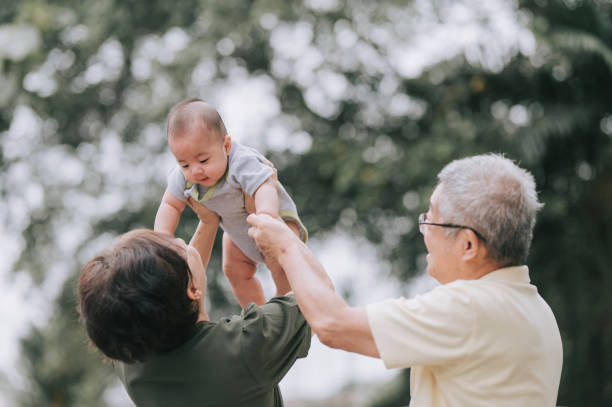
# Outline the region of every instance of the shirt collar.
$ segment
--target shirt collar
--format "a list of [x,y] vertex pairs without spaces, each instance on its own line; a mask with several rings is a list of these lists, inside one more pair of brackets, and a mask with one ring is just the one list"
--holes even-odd
[[528,266],[524,265],[520,266],[507,267],[495,270],[481,277],[482,280],[499,281],[504,281],[520,283],[530,283],[529,271]]

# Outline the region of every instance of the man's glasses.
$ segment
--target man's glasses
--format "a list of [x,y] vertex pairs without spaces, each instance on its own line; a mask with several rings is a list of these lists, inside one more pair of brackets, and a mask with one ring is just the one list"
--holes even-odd
[[487,239],[479,232],[473,228],[468,226],[454,224],[444,223],[438,223],[428,222],[426,213],[421,213],[418,218],[419,230],[422,234],[424,230],[423,225],[430,225],[442,227],[453,228],[464,229],[468,229],[474,232],[476,236],[486,243]]

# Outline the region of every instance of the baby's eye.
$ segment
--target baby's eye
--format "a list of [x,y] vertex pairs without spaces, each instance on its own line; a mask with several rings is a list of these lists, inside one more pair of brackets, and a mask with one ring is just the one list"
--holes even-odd
[[207,159],[200,160],[200,163],[205,163],[209,160],[208,159]]
[[189,165],[187,164],[182,164],[181,167],[185,169],[188,168]]

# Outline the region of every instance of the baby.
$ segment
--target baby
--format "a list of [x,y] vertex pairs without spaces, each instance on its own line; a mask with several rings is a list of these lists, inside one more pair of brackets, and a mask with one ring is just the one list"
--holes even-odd
[[279,292],[287,292],[288,282],[280,266],[272,261],[266,261],[254,242],[248,235],[247,211],[245,207],[243,191],[252,196],[254,200],[256,213],[266,213],[274,217],[281,217],[287,224],[303,241],[307,241],[307,231],[298,217],[296,206],[283,187],[276,179],[275,170],[267,164],[267,160],[255,150],[232,141],[219,114],[213,107],[198,99],[191,99],[180,103],[172,108],[168,117],[167,131],[169,148],[179,164],[168,176],[168,184],[155,219],[154,231],[173,235],[180,219],[180,215],[190,197],[218,214],[223,231],[223,269],[240,304],[244,308],[250,301],[260,305],[266,302],[261,285],[254,275],[257,263],[265,262],[270,271]]

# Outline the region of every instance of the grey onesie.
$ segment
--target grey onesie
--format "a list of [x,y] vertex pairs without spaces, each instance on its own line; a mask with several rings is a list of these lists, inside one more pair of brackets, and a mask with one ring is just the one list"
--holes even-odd
[[[225,174],[214,186],[208,187],[187,182],[179,166],[175,167],[168,176],[168,187],[171,193],[185,203],[189,195],[220,216],[220,225],[242,252],[252,260],[258,263],[264,262],[263,256],[252,239],[247,234],[249,224],[245,221],[248,214],[244,206],[243,189],[252,196],[262,183],[273,175],[273,169],[266,164],[262,155],[252,148],[233,142],[228,160],[228,167]],[[305,243],[307,240],[307,231],[299,218],[295,204],[279,181],[278,187],[279,207],[279,215],[283,220],[295,222],[300,231],[300,237]]]

